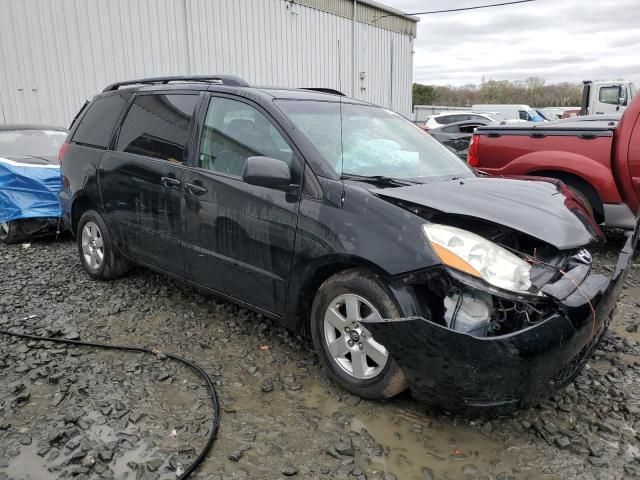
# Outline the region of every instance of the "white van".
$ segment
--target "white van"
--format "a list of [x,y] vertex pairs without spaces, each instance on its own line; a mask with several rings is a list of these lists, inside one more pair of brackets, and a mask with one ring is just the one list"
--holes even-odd
[[540,122],[545,120],[533,109],[529,105],[521,104],[505,104],[501,105],[489,104],[479,104],[471,106],[473,111],[480,112],[489,111],[498,113],[507,120],[515,120]]

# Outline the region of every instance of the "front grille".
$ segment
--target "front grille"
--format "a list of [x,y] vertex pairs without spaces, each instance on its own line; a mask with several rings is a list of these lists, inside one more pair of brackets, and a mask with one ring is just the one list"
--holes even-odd
[[601,327],[600,331],[595,334],[589,343],[586,344],[571,360],[567,365],[563,366],[559,372],[553,377],[553,381],[560,385],[564,385],[572,381],[579,373],[583,364],[599,342],[602,336],[607,329],[612,319],[613,312],[605,321]]
[[553,381],[561,385],[571,382],[577,375],[584,359],[594,342],[590,342],[581,349],[578,354],[574,356],[568,364],[562,367],[560,371],[554,376]]

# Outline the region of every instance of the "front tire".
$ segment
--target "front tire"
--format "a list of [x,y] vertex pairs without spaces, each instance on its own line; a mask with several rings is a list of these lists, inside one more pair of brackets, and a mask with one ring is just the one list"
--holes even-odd
[[361,397],[371,399],[382,399],[394,396],[405,390],[408,385],[404,375],[382,344],[376,341],[360,321],[365,318],[401,318],[400,309],[383,283],[374,275],[363,270],[353,269],[333,275],[322,284],[317,293],[311,309],[311,331],[316,351],[324,368],[337,383],[350,392]]
[[89,210],[84,213],[79,221],[76,238],[82,266],[91,277],[98,280],[111,280],[122,276],[128,269],[128,262],[117,250],[104,221],[99,213],[93,210]]
[[21,221],[18,220],[5,222],[0,223],[0,242],[7,244],[14,244],[18,243],[23,242],[28,239],[28,235],[25,231]]

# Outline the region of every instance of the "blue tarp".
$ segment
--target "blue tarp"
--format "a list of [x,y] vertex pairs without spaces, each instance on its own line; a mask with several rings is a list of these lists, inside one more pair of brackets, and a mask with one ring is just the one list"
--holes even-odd
[[58,198],[58,194],[62,186],[60,174],[60,169],[58,165],[36,165],[8,159],[0,158],[0,222],[4,222],[21,219],[32,218],[57,218],[61,216],[61,211]]

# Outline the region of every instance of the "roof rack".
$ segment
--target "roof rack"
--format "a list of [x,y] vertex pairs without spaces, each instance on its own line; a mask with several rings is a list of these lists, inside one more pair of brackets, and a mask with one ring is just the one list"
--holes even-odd
[[246,81],[236,76],[228,75],[204,75],[200,76],[176,76],[156,77],[118,82],[111,84],[104,88],[103,92],[115,91],[124,86],[154,84],[167,84],[171,82],[202,82],[229,86],[244,87],[248,87],[249,85]]
[[345,96],[345,94],[338,90],[329,88],[319,87],[305,87],[307,88],[302,88],[302,90],[317,91],[318,92],[336,95],[343,96]]

